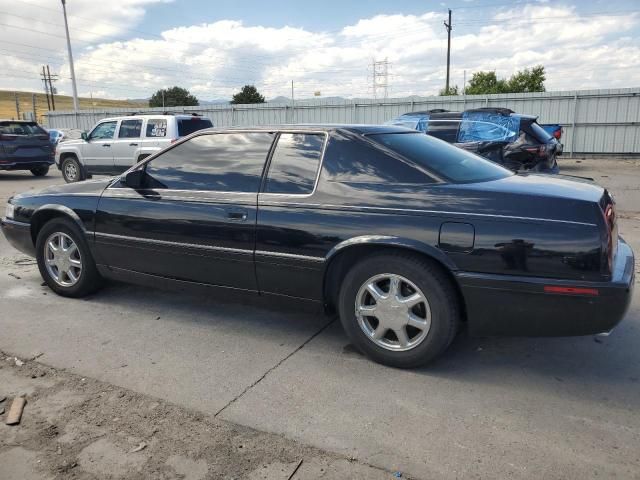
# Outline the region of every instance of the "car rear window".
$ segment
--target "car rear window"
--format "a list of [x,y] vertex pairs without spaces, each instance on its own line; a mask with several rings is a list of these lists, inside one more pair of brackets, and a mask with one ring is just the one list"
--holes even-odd
[[188,119],[178,119],[178,134],[180,137],[188,135],[202,129],[211,128],[213,125],[210,119],[197,117],[193,117]]
[[4,122],[0,122],[0,133],[8,135],[22,135],[26,136],[35,135],[48,135],[48,133],[35,122],[16,122],[6,121]]
[[513,175],[513,173],[493,162],[434,138],[420,133],[392,133],[370,135],[369,138],[441,177],[454,183],[468,183],[493,180],[507,177]]

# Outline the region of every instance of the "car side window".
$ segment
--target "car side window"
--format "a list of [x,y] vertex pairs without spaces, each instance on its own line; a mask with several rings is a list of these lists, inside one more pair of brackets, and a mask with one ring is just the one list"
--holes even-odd
[[232,133],[207,134],[194,137],[167,150],[146,164],[147,188],[183,190],[201,190],[227,192],[258,192],[264,166],[274,135],[266,132],[236,132]]
[[445,141],[449,143],[456,143],[460,124],[460,120],[444,120],[430,119],[428,126],[427,134]]
[[371,184],[422,184],[435,183],[434,179],[422,170],[399,159],[389,155],[365,141],[353,139],[334,134],[330,139],[327,147],[323,164],[323,178],[330,182],[337,182]]
[[270,163],[265,189],[265,193],[296,194],[307,194],[313,192],[324,144],[325,134],[282,133],[279,138]]
[[167,132],[167,123],[166,119],[150,119],[147,121],[146,132],[146,137],[165,137]]
[[101,123],[95,127],[91,133],[89,138],[92,140],[99,139],[105,140],[106,139],[113,139],[115,133],[117,122],[115,121],[110,121]]
[[142,122],[141,118],[136,120],[122,120],[119,128],[118,138],[139,138],[141,133],[142,126]]

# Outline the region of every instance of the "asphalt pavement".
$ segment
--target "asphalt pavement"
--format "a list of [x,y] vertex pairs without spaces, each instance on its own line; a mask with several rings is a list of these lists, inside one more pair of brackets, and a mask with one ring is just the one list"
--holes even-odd
[[[0,238],[0,350],[27,357],[39,354],[43,363],[166,400],[223,419],[354,458],[363,463],[418,478],[640,478],[640,296],[636,294],[626,318],[610,336],[544,339],[502,338],[470,338],[463,332],[440,361],[424,369],[405,371],[380,366],[359,355],[349,343],[336,320],[321,313],[289,305],[268,305],[251,297],[232,301],[115,284],[88,298],[79,300],[60,298],[43,285],[36,266]],[[610,188],[617,197],[621,234],[640,253],[640,162],[631,160],[562,160],[561,167],[565,173],[590,177]],[[58,172],[52,170],[49,176],[39,180],[24,172],[0,173],[0,203],[13,193],[63,182]]]

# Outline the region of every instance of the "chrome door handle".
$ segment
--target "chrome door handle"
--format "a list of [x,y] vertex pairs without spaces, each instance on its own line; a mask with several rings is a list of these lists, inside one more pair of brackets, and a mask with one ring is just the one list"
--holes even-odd
[[246,211],[231,211],[227,214],[229,219],[237,221],[246,221],[248,217],[248,212]]

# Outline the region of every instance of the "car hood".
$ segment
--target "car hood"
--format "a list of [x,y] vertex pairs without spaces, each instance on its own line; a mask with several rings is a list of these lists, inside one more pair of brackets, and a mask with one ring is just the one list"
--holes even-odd
[[26,197],[54,195],[69,195],[80,194],[89,195],[91,194],[100,195],[103,191],[111,182],[114,178],[107,178],[105,179],[91,180],[74,183],[51,186],[34,192],[26,192],[15,195],[13,198],[17,199]]
[[87,143],[85,140],[79,139],[69,139],[65,138],[64,141],[60,142],[58,145],[58,149],[63,149],[69,147],[76,147],[84,145]]

